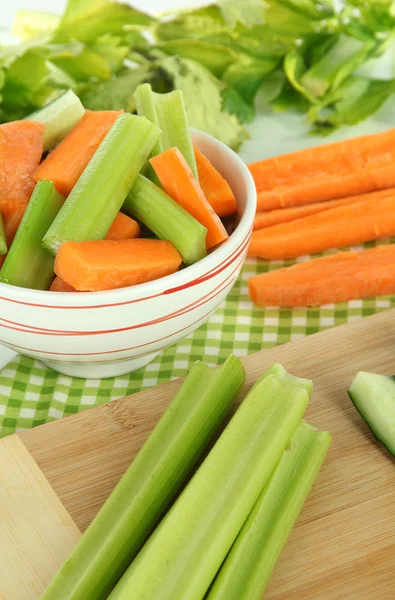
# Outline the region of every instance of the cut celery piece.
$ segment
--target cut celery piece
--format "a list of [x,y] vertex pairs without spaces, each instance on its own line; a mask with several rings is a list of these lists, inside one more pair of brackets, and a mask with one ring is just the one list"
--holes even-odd
[[53,268],[54,258],[47,250],[42,247],[42,240],[43,236],[59,212],[64,202],[64,198],[56,189],[51,181],[43,180],[36,184],[20,225],[0,272],[0,281],[12,285],[27,288],[45,290],[49,288],[54,276]]
[[293,385],[294,380],[282,372],[278,374],[272,369],[252,389],[199,469],[108,598],[115,600],[202,600],[266,483],[269,479],[300,422],[308,403],[309,393],[303,385]]
[[84,114],[85,110],[79,98],[72,90],[68,90],[61,95],[46,106],[39,110],[28,115],[25,119],[41,122],[45,124],[44,139],[44,152],[57,145],[78,122]]
[[[156,108],[156,102],[155,97],[156,95],[152,90],[150,83],[146,83],[138,86],[134,94],[135,103],[138,115],[146,117],[147,119],[156,124],[160,128],[158,116]],[[162,135],[160,135],[157,142],[150,153],[154,156],[164,151]]]
[[3,255],[7,253],[7,245],[4,228],[3,221],[1,213],[0,214],[0,255]]
[[145,118],[125,113],[119,116],[99,147],[68,197],[62,209],[43,239],[43,245],[55,255],[61,244],[66,241],[102,240],[107,234],[133,183],[159,136],[159,129]]
[[150,84],[142,84],[136,90],[134,96],[138,114],[146,117],[157,125],[161,130],[161,135],[157,144],[153,150],[153,155],[158,154],[172,147],[177,147],[182,154],[192,170],[197,180],[198,174],[189,125],[182,91],[177,90],[164,94],[159,94],[152,91]]
[[180,254],[185,264],[190,265],[200,260],[206,256],[206,241],[207,229],[196,220],[175,201],[151,181],[139,174],[123,205],[123,210],[140,221],[161,239],[171,241]]
[[43,596],[41,600],[101,600],[107,598],[108,594],[150,534],[182,487],[230,410],[244,383],[245,371],[239,359],[231,355],[220,369],[212,369],[199,361],[193,366],[180,389],[130,467],[121,480]]
[[259,498],[235,542],[220,571],[206,600],[261,600],[275,565],[285,544],[322,465],[331,441],[330,432],[321,432],[304,423],[298,427],[282,457],[278,466]]

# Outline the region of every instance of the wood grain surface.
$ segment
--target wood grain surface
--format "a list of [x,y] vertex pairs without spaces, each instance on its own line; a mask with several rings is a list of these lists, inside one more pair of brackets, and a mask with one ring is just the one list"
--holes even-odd
[[[385,374],[395,373],[395,309],[261,352],[243,359],[247,372],[247,383],[244,394],[267,367],[279,361],[293,374],[314,379],[315,388],[306,418],[319,428],[331,430],[333,442],[327,459],[280,560],[264,600],[394,600],[395,593],[395,461],[379,443],[375,441],[348,398],[346,391],[357,370],[368,370]],[[177,389],[179,382],[173,382],[17,435],[34,458],[66,509],[81,530],[87,526],[141,446]],[[0,547],[0,583],[4,556]],[[26,564],[21,560],[20,573],[22,577]],[[62,537],[65,533],[59,529],[58,536]]]
[[31,600],[39,598],[49,583],[53,575],[71,551],[80,536],[80,532],[54,492],[43,474],[26,448],[17,436],[11,436],[0,443],[0,600]]

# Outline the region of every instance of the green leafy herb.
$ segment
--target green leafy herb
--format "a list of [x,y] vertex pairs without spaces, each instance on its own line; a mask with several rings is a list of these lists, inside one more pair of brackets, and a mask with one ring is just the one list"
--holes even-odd
[[[326,133],[343,124],[349,124],[373,114],[394,91],[391,70],[395,36],[395,4],[393,0],[343,0],[341,4],[332,0],[221,0],[199,9],[176,11],[161,18],[154,18],[126,4],[110,0],[68,0],[63,16],[31,11],[18,11],[13,30],[21,40],[21,44],[0,47],[0,118],[1,122],[22,118],[56,98],[69,87],[79,95],[87,108],[135,110],[133,94],[139,83],[149,82],[158,93],[180,87],[188,99],[189,118],[194,125],[216,136],[236,149],[247,136],[242,125],[254,119],[257,98],[267,94],[266,106],[271,103],[274,111],[292,109],[301,112],[315,131]],[[271,84],[274,73],[281,84],[273,95]],[[383,75],[379,64],[387,64]]]

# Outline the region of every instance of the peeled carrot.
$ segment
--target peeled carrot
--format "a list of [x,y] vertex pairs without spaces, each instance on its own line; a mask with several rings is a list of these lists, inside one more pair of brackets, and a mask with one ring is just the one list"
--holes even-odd
[[[8,249],[9,249],[13,241],[22,219],[25,211],[25,207],[20,207],[13,212],[3,217],[3,222],[6,240]],[[3,265],[6,255],[0,255],[0,267]]]
[[237,205],[235,197],[228,183],[215,168],[206,156],[201,153],[198,148],[194,147],[194,151],[197,167],[199,179],[199,183],[207,200],[218,216],[223,217],[237,213]]
[[151,158],[150,162],[154,169],[164,190],[202,225],[207,229],[206,245],[208,250],[222,243],[229,237],[225,228],[220,219],[208,202],[199,184],[195,178],[190,167],[181,153],[177,148],[170,148],[164,152]]
[[249,290],[252,301],[259,306],[283,306],[287,307],[306,306],[318,306],[323,304],[339,302],[355,299],[391,294],[395,294],[395,244],[382,246],[361,252],[344,252],[313,260],[253,277],[249,279]]
[[338,207],[293,221],[258,230],[253,232],[248,252],[249,256],[256,256],[268,259],[280,259],[293,258],[307,254],[311,254],[333,248],[339,248],[349,245],[361,243],[387,236],[395,235],[395,189],[360,196],[360,201],[347,205]]
[[66,282],[62,279],[60,277],[56,276],[53,281],[49,289],[49,291],[56,292],[76,292],[77,290],[71,286]]
[[[353,196],[330,201],[304,205],[290,208],[278,209],[262,212],[257,212],[254,222],[254,230],[258,230],[278,224],[293,221],[314,214],[340,206],[346,205],[361,201],[361,196]],[[380,192],[385,198],[387,194],[392,194],[392,190],[384,190]]]
[[80,120],[57,147],[46,158],[38,167],[34,173],[35,182],[44,179],[52,181],[59,192],[64,196],[68,196],[90,160],[117,118],[124,111],[91,111],[87,110]]
[[135,239],[115,241],[109,240],[78,242],[66,242],[61,245],[56,257],[54,270],[57,275],[78,291],[96,291],[114,289],[139,284],[163,277],[177,271],[182,261],[181,256],[170,242],[152,239]]
[[135,220],[128,216],[120,212],[119,212],[109,230],[105,239],[110,240],[114,240],[131,239],[136,238],[140,236],[140,228],[138,224]]
[[43,148],[43,135],[45,127],[43,123],[26,120],[10,122],[0,125],[0,211],[5,218],[16,210],[25,209],[35,185],[33,175],[41,159]]
[[371,192],[395,186],[395,173],[393,166],[395,159],[395,128],[384,132],[311,148],[253,163],[248,166],[255,181],[258,193],[258,211],[270,210],[307,204]]

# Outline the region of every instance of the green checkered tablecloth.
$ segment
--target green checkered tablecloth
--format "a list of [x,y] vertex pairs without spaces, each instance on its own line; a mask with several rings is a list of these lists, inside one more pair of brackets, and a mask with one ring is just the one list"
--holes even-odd
[[147,367],[128,375],[100,380],[88,380],[64,376],[46,368],[37,361],[20,355],[0,371],[0,437],[87,409],[151,386],[185,375],[192,362],[202,360],[211,365],[221,364],[231,352],[241,357],[256,352],[263,348],[287,342],[335,325],[339,325],[379,311],[395,305],[395,297],[386,297],[362,301],[358,300],[342,304],[330,305],[317,309],[299,309],[295,310],[263,309],[254,306],[248,296],[247,280],[252,275],[277,268],[283,263],[248,260],[232,291],[208,321],[192,334],[164,351]]

